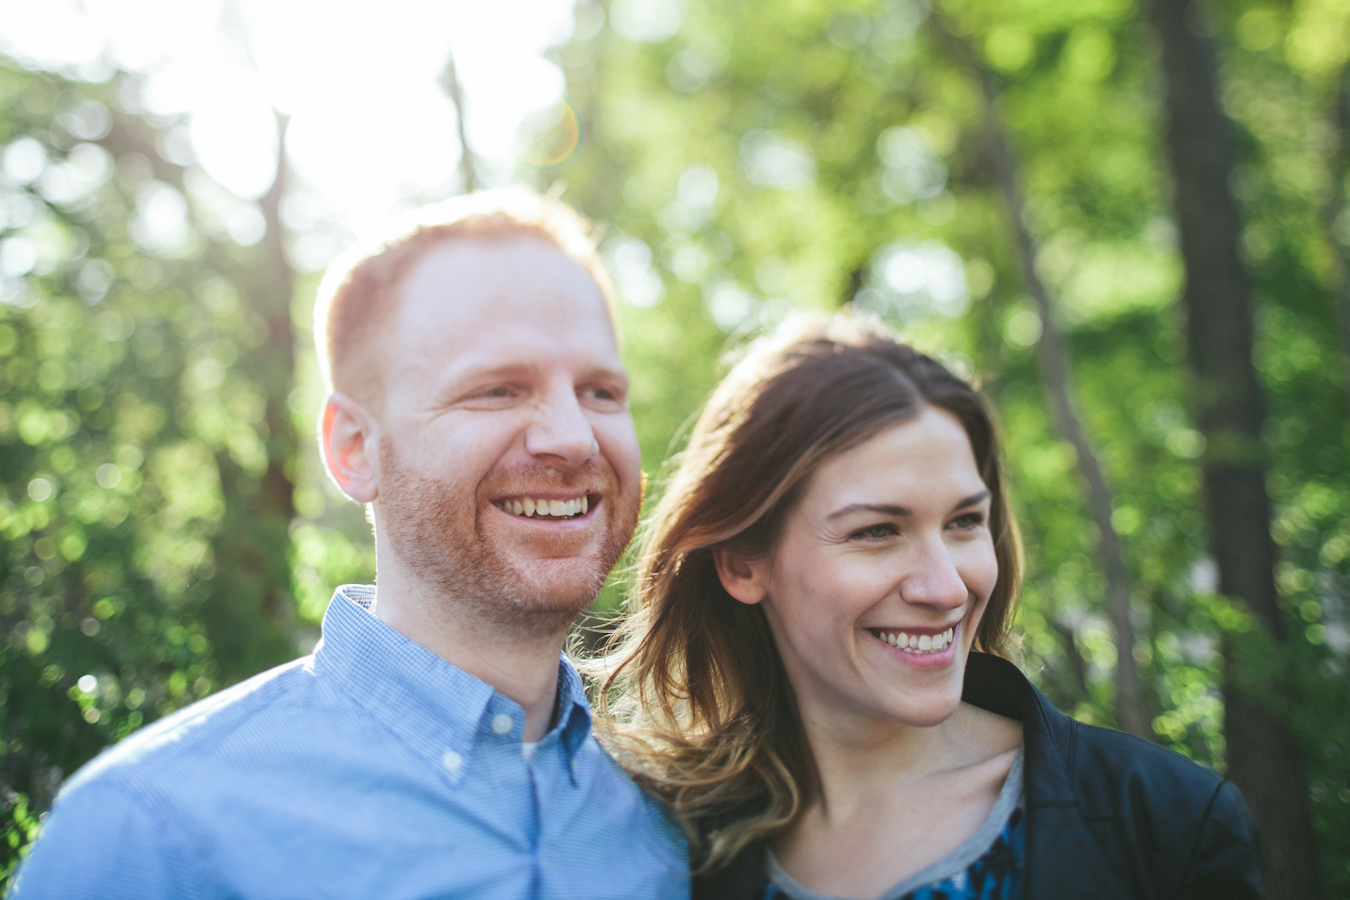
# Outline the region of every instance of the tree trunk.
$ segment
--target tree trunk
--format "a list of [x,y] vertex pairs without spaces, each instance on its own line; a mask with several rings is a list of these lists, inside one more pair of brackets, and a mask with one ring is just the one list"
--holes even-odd
[[1350,211],[1346,205],[1345,180],[1350,174],[1350,64],[1342,67],[1334,100],[1333,121],[1337,142],[1329,165],[1332,187],[1324,213],[1333,258],[1332,289],[1339,327],[1339,334],[1344,370],[1347,408],[1350,412]]
[[[1254,325],[1249,277],[1238,249],[1242,219],[1229,187],[1233,166],[1230,126],[1217,104],[1215,53],[1210,43],[1187,25],[1201,10],[1190,0],[1153,0],[1150,15],[1160,43],[1166,90],[1167,149],[1174,179],[1174,201],[1187,280],[1183,294],[1195,418],[1208,442],[1202,468],[1210,548],[1219,570],[1219,591],[1242,601],[1272,640],[1282,642],[1284,631],[1274,580],[1276,549],[1270,533],[1271,505],[1265,486],[1265,464],[1260,436],[1264,417],[1262,390],[1252,358]],[[1230,640],[1225,645],[1225,732],[1228,750],[1228,773],[1245,795],[1261,827],[1269,894],[1272,900],[1312,900],[1320,895],[1314,834],[1300,749],[1285,715],[1269,698],[1279,695],[1279,687],[1260,684],[1264,672],[1244,670],[1238,650]]]
[[1112,522],[1113,494],[1073,402],[1072,379],[1064,341],[1058,327],[1055,304],[1034,266],[1039,247],[1027,224],[1018,163],[996,105],[997,93],[991,73],[963,41],[953,35],[934,11],[931,18],[936,29],[978,79],[982,94],[986,138],[998,185],[1014,230],[1024,286],[1037,305],[1043,329],[1036,347],[1037,362],[1050,403],[1052,421],[1059,436],[1075,449],[1078,472],[1088,485],[1088,508],[1099,532],[1098,555],[1107,582],[1105,606],[1114,630],[1117,653],[1115,676],[1117,726],[1148,741],[1154,737],[1144,708],[1137,666],[1133,651],[1135,640],[1130,608],[1131,585],[1121,542]]
[[477,182],[475,158],[468,140],[465,116],[465,103],[462,85],[458,79],[453,54],[449,54],[441,76],[441,86],[455,108],[457,133],[461,151],[460,161],[461,185],[462,192],[468,193],[476,190]]
[[280,207],[288,188],[289,172],[286,151],[287,117],[277,112],[278,141],[276,174],[272,185],[258,203],[267,226],[258,263],[245,300],[248,308],[265,322],[267,339],[239,361],[265,397],[261,431],[268,460],[260,476],[248,476],[224,450],[217,454],[226,513],[215,538],[215,599],[202,613],[221,671],[221,681],[228,684],[294,657],[294,616],[290,561],[290,526],[295,515],[293,472],[297,443],[289,406],[289,394],[294,382],[295,354],[291,307],[296,277],[287,257]]

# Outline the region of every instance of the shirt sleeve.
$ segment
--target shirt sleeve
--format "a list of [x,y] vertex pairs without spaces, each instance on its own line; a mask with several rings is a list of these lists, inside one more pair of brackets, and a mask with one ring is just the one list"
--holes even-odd
[[1213,796],[1202,824],[1187,868],[1184,896],[1190,900],[1263,900],[1266,895],[1260,864],[1260,850],[1256,824],[1236,786],[1226,779]]
[[186,835],[163,815],[156,815],[151,806],[119,785],[98,781],[84,784],[57,800],[28,856],[19,869],[10,893],[10,900],[148,900],[169,899],[195,900],[216,897],[199,858],[186,843]]

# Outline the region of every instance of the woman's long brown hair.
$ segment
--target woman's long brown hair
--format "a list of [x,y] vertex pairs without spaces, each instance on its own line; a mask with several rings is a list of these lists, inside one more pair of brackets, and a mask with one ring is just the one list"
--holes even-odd
[[990,523],[1000,575],[975,636],[975,647],[993,653],[1003,649],[1020,577],[1018,536],[1005,493],[996,429],[985,404],[973,388],[935,360],[907,346],[875,324],[845,313],[833,317],[797,318],[755,344],[712,395],[642,536],[635,588],[605,655],[589,664],[604,686],[597,701],[601,736],[637,779],[667,799],[691,838],[693,867],[706,871],[725,865],[746,845],[791,825],[815,787],[815,770],[793,694],[761,606],[738,603],[723,589],[712,552],[719,545],[750,559],[771,552],[787,514],[821,462],[932,406],[951,412],[965,427],[981,474],[992,495]]

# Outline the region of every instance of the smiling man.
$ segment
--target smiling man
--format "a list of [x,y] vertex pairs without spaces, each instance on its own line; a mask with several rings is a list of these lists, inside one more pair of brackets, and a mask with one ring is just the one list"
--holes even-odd
[[431,210],[384,241],[336,262],[321,287],[316,330],[329,394],[319,437],[330,474],[349,498],[369,505],[377,544],[378,585],[338,588],[323,621],[323,641],[313,655],[253,678],[145,729],[89,764],[63,791],[15,886],[15,898],[677,898],[689,895],[681,834],[596,745],[581,681],[561,652],[567,626],[593,599],[634,531],[641,499],[639,454],[610,310],[607,281],[581,218],[559,202],[520,192],[474,195]]

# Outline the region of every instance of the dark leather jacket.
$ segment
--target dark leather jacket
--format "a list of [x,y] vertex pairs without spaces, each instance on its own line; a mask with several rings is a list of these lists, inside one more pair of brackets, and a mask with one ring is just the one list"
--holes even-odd
[[[1251,900],[1264,897],[1255,824],[1235,786],[1220,775],[1173,752],[1121,732],[1085,725],[1057,711],[1011,662],[990,655],[970,653],[962,698],[971,704],[1022,722],[1024,739],[1024,787],[1027,820],[1024,900],[1066,900],[1073,897],[1100,900]],[[726,869],[694,879],[693,900],[753,900],[763,871],[764,846],[750,847]]]

